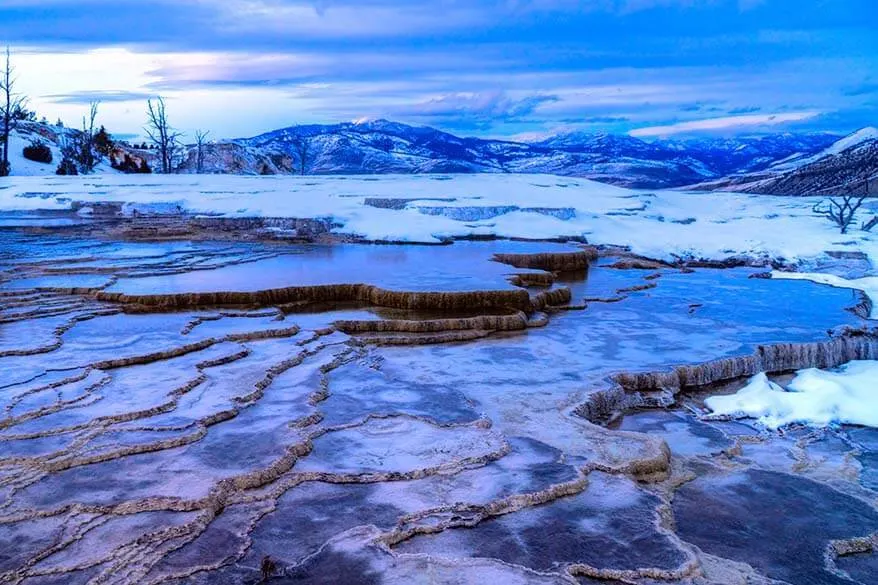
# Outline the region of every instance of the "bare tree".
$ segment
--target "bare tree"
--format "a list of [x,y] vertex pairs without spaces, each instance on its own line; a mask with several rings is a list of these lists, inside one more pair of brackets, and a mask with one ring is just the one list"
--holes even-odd
[[179,140],[183,135],[172,128],[169,123],[167,115],[165,103],[162,97],[158,97],[154,103],[152,99],[148,101],[148,123],[145,130],[151,141],[157,147],[161,164],[161,172],[168,175],[174,171],[177,159],[180,155],[181,147]]
[[8,176],[12,170],[9,161],[9,140],[11,132],[16,126],[21,117],[19,113],[25,111],[26,97],[15,93],[14,88],[15,83],[14,70],[11,63],[11,50],[7,45],[5,66],[0,76],[0,116],[0,157],[0,176]]
[[822,201],[818,203],[812,208],[814,213],[830,219],[835,225],[839,227],[842,234],[846,234],[850,226],[854,221],[856,213],[862,205],[868,195],[847,194],[837,197],[833,197],[826,201]]
[[299,171],[302,176],[306,175],[311,165],[311,137],[300,135],[294,138],[292,142],[293,149],[299,164]]
[[61,149],[64,160],[74,162],[80,174],[90,174],[103,158],[103,154],[99,151],[95,138],[97,134],[95,122],[98,114],[99,102],[91,102],[88,115],[83,117],[82,130],[71,134],[62,139]]
[[201,174],[204,169],[204,163],[205,159],[204,152],[204,147],[207,142],[207,138],[210,132],[201,130],[196,130],[195,133],[197,152],[196,153],[196,173]]

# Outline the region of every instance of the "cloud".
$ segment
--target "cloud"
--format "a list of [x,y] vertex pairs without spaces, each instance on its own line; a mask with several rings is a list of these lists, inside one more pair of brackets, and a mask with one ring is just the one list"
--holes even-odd
[[733,115],[750,114],[762,111],[762,108],[758,106],[745,106],[728,110],[728,114]]
[[590,117],[574,120],[567,121],[570,122],[580,124],[615,124],[627,122],[631,119],[623,116],[596,116],[594,117]]
[[54,103],[65,104],[88,104],[93,102],[116,103],[124,102],[145,101],[155,97],[155,94],[134,91],[116,90],[85,90],[66,94],[45,95],[40,97],[46,100]]
[[[324,2],[314,3],[283,0],[225,0],[212,3],[216,11],[211,21],[220,33],[229,35],[252,34],[290,38],[337,38],[352,39],[420,36],[426,32],[438,32],[478,26],[484,23],[486,13],[476,5],[454,2],[443,3],[434,1],[419,3],[389,2]],[[441,10],[442,17],[437,19],[437,12]]]
[[792,122],[798,122],[815,118],[821,112],[810,111],[779,114],[731,116],[677,123],[670,125],[641,128],[630,131],[630,135],[636,137],[650,137],[665,136],[690,132],[717,131],[729,130],[744,127],[772,126]]
[[433,98],[398,109],[399,113],[425,117],[471,116],[495,119],[509,119],[530,115],[543,104],[557,102],[559,98],[553,95],[531,95],[518,98],[513,98],[502,91],[473,93],[453,93]]
[[394,104],[377,104],[378,109],[374,111],[372,117],[388,117],[414,123],[438,126],[449,131],[489,133],[492,129],[500,127],[514,127],[536,123],[540,121],[539,113],[541,108],[558,100],[558,96],[533,92],[522,92],[508,93],[502,90],[453,92],[414,101],[402,100]]
[[723,103],[716,99],[715,101],[707,102],[701,101],[691,104],[684,105],[680,107],[680,110],[686,112],[717,112],[724,111],[717,104]]
[[878,81],[866,80],[864,82],[851,87],[846,88],[843,92],[845,96],[855,97],[878,94]]
[[[49,118],[81,115],[76,107],[96,98],[106,102],[106,116],[132,130],[142,126],[142,108],[131,104],[157,92],[175,98],[175,106],[221,136],[246,132],[247,125],[269,129],[300,121],[333,122],[365,116],[394,118],[458,131],[464,129],[492,135],[538,132],[566,123],[612,131],[673,125],[699,118],[741,117],[749,114],[846,111],[850,120],[877,87],[878,55],[874,50],[874,32],[861,17],[873,8],[874,0],[451,0],[152,0],[141,4],[102,0],[0,0],[0,37],[13,45],[23,90]],[[231,122],[226,101],[244,105]],[[258,102],[262,110],[245,106]]]
[[366,81],[377,89],[386,86],[389,80],[396,85],[404,84],[405,80],[422,78],[426,76],[451,75],[476,70],[501,68],[508,63],[489,54],[477,62],[472,60],[471,55],[462,51],[435,51],[425,50],[414,52],[389,50],[347,51],[322,51],[304,51],[274,52],[247,54],[232,52],[206,52],[156,56],[158,65],[146,73],[155,80],[149,84],[153,90],[181,90],[199,88],[301,87],[306,84],[326,87],[342,81]]

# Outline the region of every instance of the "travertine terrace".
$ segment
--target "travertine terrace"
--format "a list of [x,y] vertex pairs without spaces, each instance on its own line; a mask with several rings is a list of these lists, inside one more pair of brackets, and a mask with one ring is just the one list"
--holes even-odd
[[154,219],[159,240],[123,239],[119,223],[100,220],[59,228],[43,217],[0,231],[0,584],[503,583],[869,584],[875,573],[878,538],[878,431],[862,427],[792,428],[776,434],[750,423],[708,417],[701,400],[710,393],[731,393],[762,370],[781,378],[792,371],[878,357],[868,297],[808,282],[756,278],[764,268],[695,268],[574,242],[459,241],[442,246],[398,246],[329,242],[324,231],[305,244],[255,237],[243,243],[211,227],[176,223],[188,237],[166,237],[175,218]]

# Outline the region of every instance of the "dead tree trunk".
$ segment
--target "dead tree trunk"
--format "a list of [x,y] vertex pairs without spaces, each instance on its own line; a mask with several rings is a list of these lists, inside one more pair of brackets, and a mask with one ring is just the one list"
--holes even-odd
[[304,136],[297,136],[293,141],[292,145],[299,164],[299,173],[303,176],[307,174],[311,163],[311,141],[310,137]]
[[205,162],[204,149],[209,132],[209,131],[196,130],[195,134],[197,151],[196,154],[196,173],[201,174],[204,169],[204,160]]
[[6,47],[6,55],[5,66],[0,74],[0,108],[0,155],[0,176],[8,176],[12,170],[9,160],[9,143],[10,135],[17,123],[16,113],[24,109],[27,99],[15,93],[14,88],[15,81],[14,76],[14,69],[11,63],[11,52],[9,47]]
[[161,173],[170,174],[174,169],[174,159],[179,150],[179,138],[183,135],[171,127],[168,120],[165,103],[162,97],[158,97],[154,104],[153,100],[148,100],[148,123],[145,130],[151,141],[156,147],[158,151],[161,165]]

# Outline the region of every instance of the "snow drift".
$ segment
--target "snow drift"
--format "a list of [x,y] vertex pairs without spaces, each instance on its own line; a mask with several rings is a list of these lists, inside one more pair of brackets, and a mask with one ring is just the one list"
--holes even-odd
[[764,373],[756,375],[747,386],[732,396],[717,396],[706,399],[705,404],[717,415],[758,419],[759,423],[771,429],[776,429],[792,423],[800,423],[816,426],[825,426],[835,423],[839,423],[878,427],[878,401],[875,396],[878,389],[878,361],[854,361],[834,371],[811,369],[801,370],[786,389],[768,379]]

